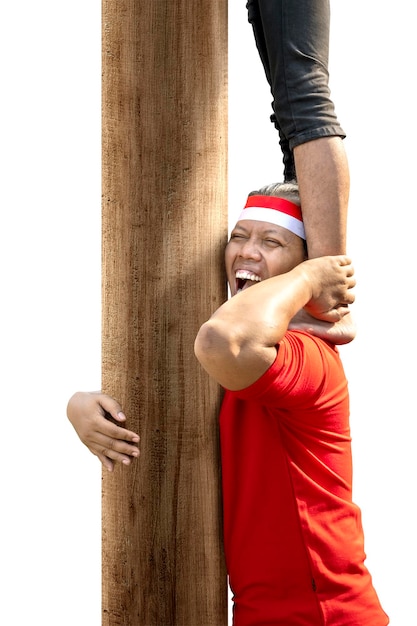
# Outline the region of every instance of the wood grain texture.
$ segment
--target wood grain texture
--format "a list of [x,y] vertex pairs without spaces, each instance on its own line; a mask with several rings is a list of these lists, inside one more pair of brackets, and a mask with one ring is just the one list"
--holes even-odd
[[103,0],[103,172],[102,261],[103,272],[102,367],[103,390],[119,399],[126,413],[129,427],[141,434],[141,457],[129,468],[117,468],[113,474],[103,473],[102,492],[103,626],[222,626],[227,624],[227,585],[221,538],[220,477],[217,420],[221,390],[208,379],[193,355],[193,342],[199,326],[226,297],[222,255],[227,235],[227,6],[224,0]]

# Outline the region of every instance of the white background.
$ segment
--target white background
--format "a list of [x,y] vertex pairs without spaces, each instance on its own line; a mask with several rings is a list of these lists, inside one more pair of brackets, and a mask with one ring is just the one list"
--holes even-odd
[[[75,390],[100,388],[100,152],[100,3],[75,1],[69,4],[45,1],[0,4],[1,119],[0,154],[1,200],[0,217],[1,309],[1,406],[2,418],[0,563],[1,622],[8,626],[39,623],[45,626],[97,626],[101,625],[100,510],[100,469],[98,461],[80,443],[65,416],[67,399]],[[355,264],[358,283],[353,311],[358,325],[357,340],[342,349],[351,392],[355,500],[362,507],[369,567],[384,607],[394,626],[409,626],[415,619],[415,575],[412,569],[417,557],[415,533],[416,454],[413,435],[416,412],[414,397],[416,340],[414,330],[415,276],[413,271],[415,236],[412,228],[416,212],[414,147],[416,139],[414,116],[415,36],[410,4],[401,0],[393,4],[383,0],[339,2],[332,3],[331,85],[338,115],[348,136],[345,141],[352,177],[348,247]],[[229,120],[229,180],[231,221],[235,219],[249,190],[281,179],[281,159],[274,130],[269,120],[271,99],[246,18],[245,1],[229,2],[230,62]]]

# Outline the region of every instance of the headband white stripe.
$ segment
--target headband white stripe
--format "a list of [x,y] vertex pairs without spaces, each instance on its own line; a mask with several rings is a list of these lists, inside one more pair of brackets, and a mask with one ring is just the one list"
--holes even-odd
[[306,240],[303,223],[298,219],[278,210],[260,207],[249,207],[244,209],[243,209],[237,221],[246,220],[244,219],[251,220],[268,222],[285,228],[300,237]]

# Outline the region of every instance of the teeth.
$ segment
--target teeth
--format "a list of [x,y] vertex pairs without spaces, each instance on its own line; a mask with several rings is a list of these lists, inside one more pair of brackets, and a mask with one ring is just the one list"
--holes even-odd
[[235,275],[236,279],[250,280],[256,282],[260,282],[261,278],[258,276],[248,271],[244,270],[238,270]]

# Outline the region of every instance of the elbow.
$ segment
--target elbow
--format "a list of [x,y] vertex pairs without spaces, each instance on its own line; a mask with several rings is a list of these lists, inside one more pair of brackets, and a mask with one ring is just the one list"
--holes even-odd
[[216,332],[210,319],[201,326],[197,334],[194,344],[194,352],[196,357],[203,366],[210,355],[216,354],[216,347],[217,341]]
[[194,350],[195,356],[208,373],[212,373],[220,363],[224,361],[226,355],[230,353],[230,342],[228,336],[222,330],[222,325],[212,319],[210,319],[201,326],[196,337],[194,344]]

